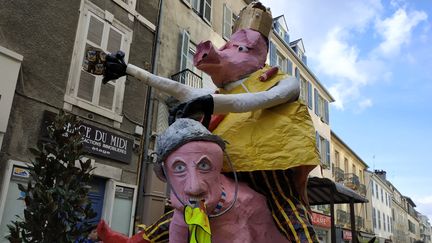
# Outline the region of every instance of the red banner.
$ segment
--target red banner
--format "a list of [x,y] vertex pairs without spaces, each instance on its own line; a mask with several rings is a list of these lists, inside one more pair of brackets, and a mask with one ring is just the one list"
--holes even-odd
[[347,230],[343,230],[343,239],[346,240],[352,240],[352,232]]
[[313,225],[326,228],[330,228],[331,226],[331,218],[329,216],[312,212],[312,223]]

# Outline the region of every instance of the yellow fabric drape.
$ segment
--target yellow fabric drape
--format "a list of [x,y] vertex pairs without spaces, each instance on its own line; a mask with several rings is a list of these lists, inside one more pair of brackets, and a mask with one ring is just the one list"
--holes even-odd
[[[282,104],[271,108],[241,113],[229,113],[212,133],[220,136],[228,142],[227,151],[237,171],[276,170],[283,170],[304,165],[319,165],[319,155],[316,147],[315,132],[307,106],[302,101],[297,101],[292,103]],[[246,93],[248,91],[252,93],[268,90],[275,85],[281,80],[287,76],[283,73],[279,72],[264,83],[258,80],[259,76],[270,68],[266,67],[252,74],[243,84],[247,89],[240,85],[230,91],[220,90],[221,93],[230,94]],[[224,172],[230,171],[228,164],[224,162]]]

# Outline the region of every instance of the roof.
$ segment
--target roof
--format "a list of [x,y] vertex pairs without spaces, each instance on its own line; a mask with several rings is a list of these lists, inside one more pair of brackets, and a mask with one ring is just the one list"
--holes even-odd
[[298,46],[304,54],[306,52],[302,38],[301,38],[299,39],[298,39],[289,43],[290,47],[293,48],[296,46]]
[[329,204],[333,201],[334,204],[341,204],[353,202],[354,203],[367,203],[368,200],[354,191],[346,187],[327,178],[311,177],[308,182],[307,191],[310,205],[322,205]]
[[416,207],[416,205],[412,200],[411,198],[407,196],[403,196],[408,202],[410,204],[414,207]]
[[273,22],[277,21],[281,24],[284,29],[284,30],[288,32],[289,31],[284,15],[279,15],[281,16],[278,16],[274,18],[273,17]]
[[332,129],[331,131],[331,136],[336,138],[342,145],[348,149],[348,151],[354,155],[366,168],[366,169],[369,168],[368,164],[363,161],[349,146],[338,136],[336,134]]

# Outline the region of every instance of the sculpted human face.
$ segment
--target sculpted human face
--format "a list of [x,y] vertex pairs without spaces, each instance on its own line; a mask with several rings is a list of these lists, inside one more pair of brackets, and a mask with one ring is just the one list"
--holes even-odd
[[[208,215],[213,211],[220,199],[222,191],[221,186],[221,172],[223,161],[223,152],[219,145],[212,142],[200,141],[194,141],[185,144],[176,150],[168,156],[165,162],[166,172],[172,187],[183,202],[191,204],[204,200],[207,208]],[[183,206],[171,191],[171,200],[174,207],[182,211]]]

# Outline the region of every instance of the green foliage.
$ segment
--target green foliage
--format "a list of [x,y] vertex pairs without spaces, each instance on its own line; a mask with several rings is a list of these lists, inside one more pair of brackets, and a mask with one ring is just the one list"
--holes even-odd
[[[93,169],[90,160],[82,161],[83,149],[82,138],[79,132],[80,122],[73,116],[60,111],[55,120],[48,128],[49,141],[38,144],[37,148],[31,148],[30,152],[36,157],[31,163],[30,170],[31,180],[25,185],[19,184],[19,189],[25,193],[25,200],[24,218],[20,218],[8,226],[10,234],[7,238],[10,242],[38,242],[42,243],[63,242],[73,242],[78,238],[86,236],[91,229],[88,220],[93,218],[97,215],[91,208],[91,203],[87,196],[90,188],[88,184],[91,178],[90,173]],[[80,166],[76,167],[75,162],[79,161]]]

